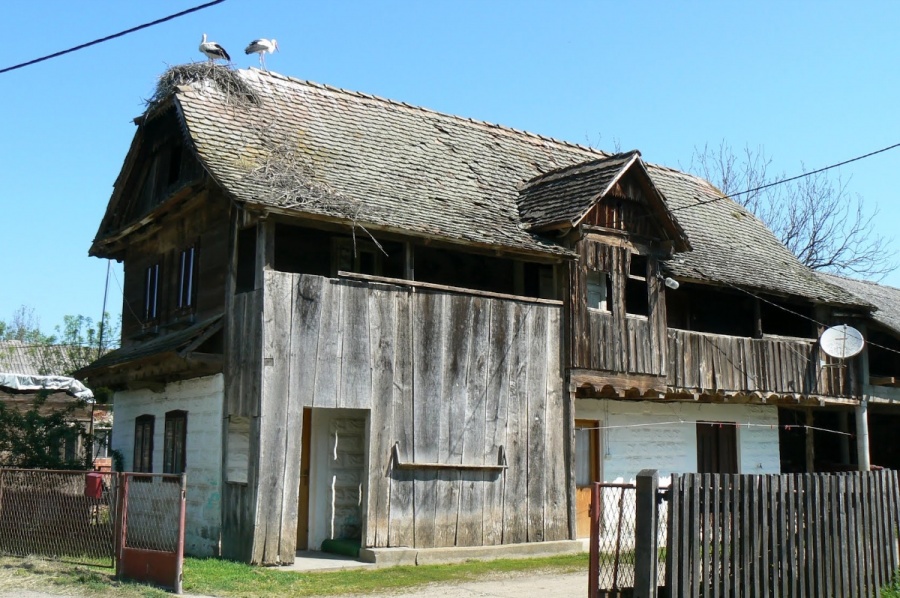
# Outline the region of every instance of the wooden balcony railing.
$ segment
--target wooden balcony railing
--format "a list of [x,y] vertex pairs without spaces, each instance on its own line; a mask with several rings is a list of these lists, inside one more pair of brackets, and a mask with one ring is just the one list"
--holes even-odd
[[859,393],[854,382],[859,376],[850,376],[851,368],[857,367],[855,360],[841,362],[826,355],[815,340],[792,338],[773,338],[755,339],[669,329],[668,334],[668,353],[667,384],[670,388],[690,390],[715,390],[829,396],[854,396]]

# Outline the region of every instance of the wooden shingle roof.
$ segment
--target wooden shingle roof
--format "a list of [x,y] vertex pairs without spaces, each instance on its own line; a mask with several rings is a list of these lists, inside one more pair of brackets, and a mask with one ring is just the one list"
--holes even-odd
[[[260,96],[257,105],[233,104],[211,83],[194,83],[176,88],[174,102],[196,154],[210,175],[235,201],[262,209],[358,221],[364,225],[447,241],[520,252],[571,255],[551,239],[529,231],[536,222],[564,218],[580,209],[591,193],[588,189],[562,199],[549,195],[527,198],[520,207],[520,191],[535,177],[557,170],[611,158],[604,152],[484,122],[440,113],[402,103],[251,69],[236,72]],[[671,274],[680,278],[716,282],[836,304],[860,304],[856,298],[804,267],[759,220],[699,177],[642,162],[694,250],[677,254],[669,264]],[[608,169],[598,168],[596,185],[614,170],[614,156]],[[293,186],[286,194],[284,180]]]
[[[253,70],[239,72],[261,96],[260,104],[243,110],[229,106],[216,88],[196,85],[180,88],[175,97],[201,161],[222,186],[240,202],[359,221],[372,225],[453,241],[513,250],[566,253],[561,247],[521,228],[517,204],[517,185],[543,172],[604,155],[590,149],[477,121],[469,120],[370,96]],[[277,170],[284,164],[303,174],[306,184],[297,197],[272,189],[262,170]]]
[[831,283],[846,289],[864,301],[874,306],[876,310],[871,315],[871,319],[900,335],[900,289],[893,287],[872,282],[859,280],[831,274],[821,274]]

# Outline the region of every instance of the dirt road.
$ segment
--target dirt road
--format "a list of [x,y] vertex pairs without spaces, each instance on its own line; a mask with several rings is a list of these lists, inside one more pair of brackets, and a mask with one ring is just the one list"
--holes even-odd
[[[575,598],[586,595],[588,578],[585,572],[566,574],[553,574],[519,575],[498,579],[463,582],[456,582],[446,585],[428,585],[411,590],[385,594],[369,595],[365,598],[377,598],[381,596],[389,596],[393,598],[554,598]],[[341,598],[351,598],[346,595]]]

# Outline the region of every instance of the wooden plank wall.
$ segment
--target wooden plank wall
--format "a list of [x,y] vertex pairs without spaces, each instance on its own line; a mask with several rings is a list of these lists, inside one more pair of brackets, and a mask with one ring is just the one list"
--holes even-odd
[[[255,513],[254,562],[270,563],[293,556],[302,407],[370,409],[369,477],[364,514],[364,545],[372,547],[403,546],[471,546],[568,538],[564,432],[566,428],[560,352],[561,307],[407,288],[306,275],[266,271],[262,394],[259,431],[259,503]],[[396,442],[402,462],[497,466],[502,445],[510,467],[503,472],[470,468],[396,468],[391,455]]]
[[[843,369],[835,360],[823,355],[815,341],[800,339],[754,339],[669,329],[668,334],[668,387],[690,390],[705,390],[714,389],[735,391],[810,394],[824,396],[859,396],[858,384],[850,384],[848,377],[849,369],[858,367],[858,360],[851,360]],[[823,367],[822,358],[827,361]]]
[[[579,262],[571,265],[572,314],[573,332],[571,341],[574,368],[666,376],[668,364],[667,324],[664,286],[658,277],[659,265],[656,256],[647,256],[648,317],[627,316],[625,309],[625,281],[630,270],[631,252],[628,248],[610,245],[587,238],[578,243]],[[609,313],[586,308],[587,288],[585,274],[588,270],[606,272],[611,278],[612,295],[609,299],[612,308]]]
[[841,474],[766,475],[727,475],[693,474],[673,475],[669,501],[667,552],[667,585],[673,598],[692,596],[770,596],[863,598],[879,596],[879,589],[890,581],[898,568],[898,508],[900,504],[896,471],[884,471]]
[[[262,362],[261,345],[253,340],[262,338],[263,291],[258,290],[233,295],[226,325],[225,371],[225,417],[233,416],[250,418],[251,426],[250,435],[252,439],[259,436],[259,401],[262,377]],[[251,440],[248,457],[248,478],[246,483],[231,483],[223,479],[222,512],[222,556],[227,559],[247,562],[252,561],[256,498],[256,490],[259,484],[259,468],[253,465],[259,462],[259,444]]]

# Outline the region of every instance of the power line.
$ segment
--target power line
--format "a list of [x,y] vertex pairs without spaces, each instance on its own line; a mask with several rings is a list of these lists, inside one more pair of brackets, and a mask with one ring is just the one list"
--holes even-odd
[[605,430],[628,429],[680,425],[689,425],[693,426],[697,423],[709,423],[714,425],[725,426],[729,426],[737,428],[749,428],[753,427],[762,428],[767,428],[772,430],[781,429],[788,431],[795,429],[809,430],[851,437],[856,435],[852,433],[839,431],[826,428],[812,426],[800,424],[768,424],[731,421],[699,422],[680,419],[676,421],[663,421],[634,424],[605,425],[589,427],[578,427],[577,430]]
[[900,143],[898,143],[837,163],[833,164],[808,172],[784,179],[780,179],[760,186],[743,191],[734,193],[726,194],[711,199],[705,200],[692,204],[671,208],[670,211],[674,212],[704,205],[712,203],[737,196],[744,195],[752,193],[823,172],[891,150],[900,147]]
[[[771,301],[755,293],[726,281],[718,281],[723,284],[753,297],[763,302],[796,316],[807,320],[823,328],[829,328],[827,325],[809,316],[793,310],[773,301]],[[865,341],[868,345],[894,353],[900,354],[900,350],[895,349],[874,343],[867,339]],[[703,278],[709,280],[717,280],[707,275],[695,266],[691,268]]]
[[213,0],[213,1],[149,22],[111,35],[101,38],[64,50],[35,59],[0,70],[0,74],[12,71],[73,52],[145,29],[224,2],[226,0]]

